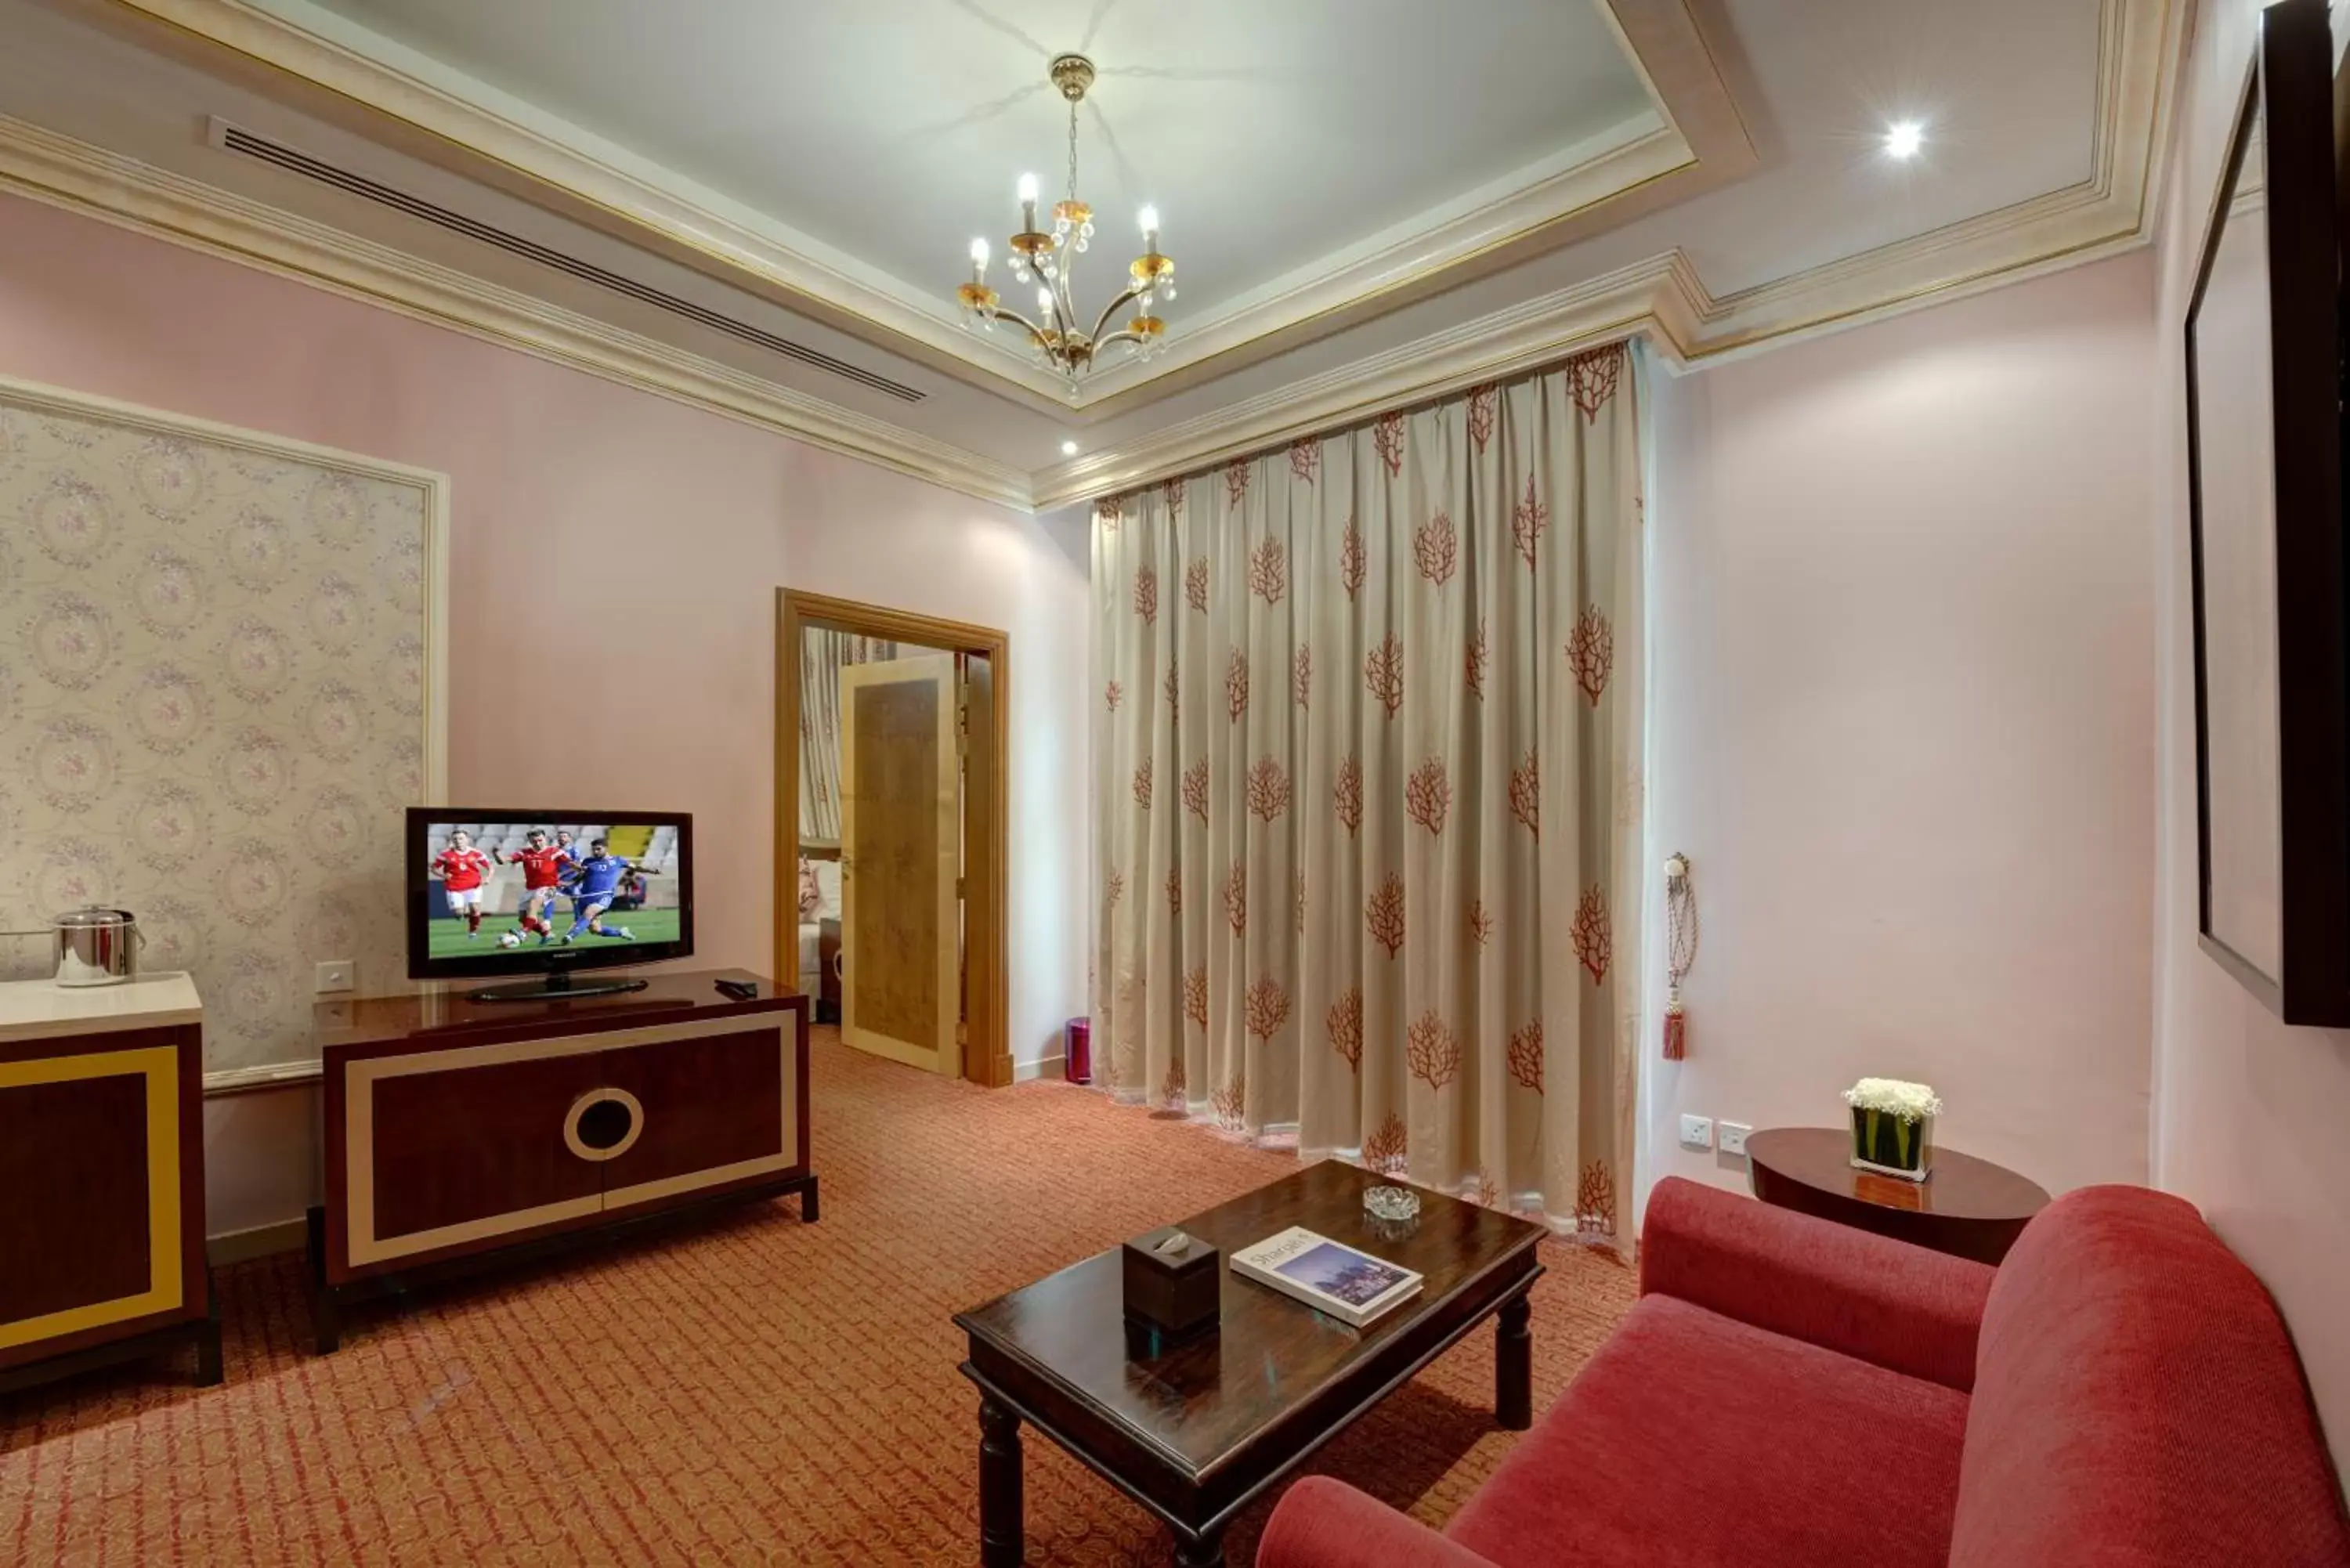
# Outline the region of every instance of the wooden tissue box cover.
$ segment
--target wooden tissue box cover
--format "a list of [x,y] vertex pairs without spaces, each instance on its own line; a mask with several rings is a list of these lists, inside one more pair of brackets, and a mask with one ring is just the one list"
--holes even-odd
[[1195,1238],[1189,1251],[1180,1257],[1170,1257],[1154,1250],[1177,1226],[1167,1226],[1126,1241],[1122,1249],[1124,1313],[1128,1317],[1151,1324],[1169,1334],[1180,1334],[1214,1326],[1220,1314],[1222,1279],[1219,1250]]

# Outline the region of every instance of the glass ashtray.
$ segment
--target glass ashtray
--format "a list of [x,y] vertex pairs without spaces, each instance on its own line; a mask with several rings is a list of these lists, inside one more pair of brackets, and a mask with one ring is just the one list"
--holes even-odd
[[1366,1212],[1376,1219],[1389,1221],[1405,1221],[1418,1218],[1421,1207],[1419,1196],[1408,1188],[1382,1185],[1367,1189],[1364,1194],[1363,1202]]

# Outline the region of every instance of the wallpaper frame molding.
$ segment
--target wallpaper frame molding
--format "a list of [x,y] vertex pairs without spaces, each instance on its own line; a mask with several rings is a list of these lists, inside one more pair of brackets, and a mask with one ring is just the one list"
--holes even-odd
[[[272,461],[302,464],[358,480],[411,487],[421,493],[423,530],[421,593],[421,675],[418,719],[422,805],[441,804],[446,799],[449,676],[448,631],[451,480],[447,473],[275,434],[0,374],[0,405],[105,425],[136,435],[201,442]],[[203,1092],[209,1096],[317,1081],[321,1064],[315,1054],[280,1061],[205,1071]],[[297,961],[295,971],[304,998],[307,998],[307,960]],[[215,1000],[206,997],[208,1016]]]

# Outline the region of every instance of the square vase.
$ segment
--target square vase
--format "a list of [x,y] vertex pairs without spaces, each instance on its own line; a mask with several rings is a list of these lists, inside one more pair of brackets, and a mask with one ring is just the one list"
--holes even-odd
[[1852,1128],[1852,1167],[1914,1181],[1923,1182],[1930,1173],[1933,1119],[1930,1116],[1911,1123],[1889,1113],[1854,1107],[1850,1111]]

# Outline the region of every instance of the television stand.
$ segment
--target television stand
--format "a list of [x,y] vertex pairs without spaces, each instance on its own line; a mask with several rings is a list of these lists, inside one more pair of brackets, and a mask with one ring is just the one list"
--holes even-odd
[[[706,1214],[717,1206],[799,1195],[802,1220],[818,1220],[818,1185],[809,1159],[807,998],[743,971],[655,971],[628,1003],[578,1007],[556,999],[492,1010],[452,1006],[442,993],[331,1000],[313,1012],[322,1073],[321,1209],[312,1210],[311,1255],[314,1324],[320,1352],[336,1347],[343,1307],[505,1263]],[[722,978],[755,982],[760,994],[744,1000],[717,990]]]
[[536,980],[479,988],[463,993],[466,1001],[477,1003],[513,1002],[574,1000],[643,991],[650,985],[646,980],[628,978],[598,979],[583,982],[574,981],[567,971],[554,971]]

